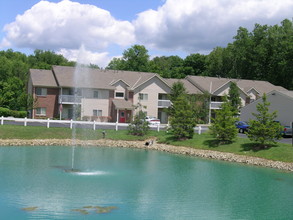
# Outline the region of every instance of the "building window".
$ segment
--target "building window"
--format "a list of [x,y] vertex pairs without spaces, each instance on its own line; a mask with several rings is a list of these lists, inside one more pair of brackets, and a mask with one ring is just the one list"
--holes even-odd
[[93,97],[95,98],[99,98],[99,91],[95,90],[94,92],[93,90]]
[[102,116],[102,110],[98,110],[94,109],[93,112],[93,116],[98,116],[96,117]]
[[36,95],[41,96],[46,96],[47,94],[47,88],[36,88]]
[[124,98],[124,92],[115,92],[115,98]]
[[148,94],[144,93],[139,93],[139,100],[142,101],[147,101],[148,99]]
[[46,116],[46,108],[42,107],[38,108],[36,108],[36,115],[42,116]]

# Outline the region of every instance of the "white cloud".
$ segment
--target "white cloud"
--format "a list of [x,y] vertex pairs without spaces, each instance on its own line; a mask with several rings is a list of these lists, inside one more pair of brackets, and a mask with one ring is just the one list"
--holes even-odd
[[226,46],[227,42],[232,42],[232,39],[236,34],[237,29],[241,26],[252,29],[255,23],[274,25],[280,23],[283,19],[287,18],[291,19],[293,8],[293,0],[227,0],[186,0],[179,2],[176,0],[167,0],[164,5],[155,10],[151,10],[145,11],[139,14],[137,19],[133,23],[135,27],[137,39],[142,43],[153,48],[158,48],[168,50],[180,50],[190,52],[205,51],[210,50],[217,46]]
[[64,0],[58,3],[54,3],[46,1],[41,1],[28,10],[23,14],[17,16],[15,21],[5,26],[4,29],[6,36],[2,41],[7,44],[9,43],[19,48],[45,49],[56,50],[61,48],[72,49],[78,49],[82,43],[83,44],[92,50],[103,50],[110,44],[115,44],[124,46],[131,44],[135,41],[134,29],[132,24],[127,21],[123,21],[115,20],[108,11],[104,10],[92,5],[76,3],[68,0]]
[[77,63],[86,64],[94,64],[99,66],[100,67],[106,67],[112,58],[109,56],[108,52],[104,52],[100,53],[96,52],[92,52],[81,47],[80,49],[61,49],[55,53],[62,55],[69,60],[79,62]]

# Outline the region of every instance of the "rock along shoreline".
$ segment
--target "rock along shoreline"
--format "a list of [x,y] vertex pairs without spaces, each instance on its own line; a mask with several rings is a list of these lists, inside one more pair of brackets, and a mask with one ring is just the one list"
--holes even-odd
[[[155,140],[141,141],[134,141],[112,140],[107,139],[91,140],[74,140],[74,142],[70,139],[47,139],[43,140],[39,139],[28,140],[12,139],[0,139],[0,146],[73,146],[71,145],[80,146],[86,146],[109,147],[134,148],[141,149],[156,150],[176,154],[188,155],[190,156],[206,158],[246,164],[250,165],[266,167],[288,171],[293,172],[293,163],[289,163],[285,162],[268,160],[266,159],[248,156],[242,155],[238,155],[231,153],[197,149],[187,147],[175,146],[157,143]],[[151,143],[146,146],[146,142]]]

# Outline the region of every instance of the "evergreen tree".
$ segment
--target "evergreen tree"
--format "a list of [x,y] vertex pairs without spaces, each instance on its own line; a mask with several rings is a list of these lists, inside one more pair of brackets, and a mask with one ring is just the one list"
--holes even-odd
[[250,120],[249,122],[250,126],[248,134],[248,138],[252,141],[253,141],[257,142],[260,146],[262,148],[266,148],[270,144],[276,144],[276,140],[280,139],[281,137],[281,132],[282,128],[280,124],[277,122],[275,120],[277,116],[277,112],[275,111],[271,113],[269,111],[269,107],[270,103],[267,101],[266,94],[264,94],[262,98],[262,103],[258,103],[256,107],[258,113],[252,113],[254,117],[255,115],[256,120]]
[[128,129],[129,134],[130,134],[138,136],[143,136],[147,134],[149,130],[149,122],[145,120],[146,116],[146,114],[142,111],[142,107],[140,103],[135,107],[137,108],[135,109],[139,109],[138,110],[137,114],[134,116],[134,120],[129,124]]
[[221,109],[217,110],[216,115],[216,117],[213,122],[210,128],[213,134],[219,142],[220,144],[230,142],[232,142],[237,136],[238,131],[234,123],[238,120],[237,119],[234,115],[233,109],[230,102],[229,103],[226,97],[225,98],[224,102],[221,106]]
[[193,112],[192,107],[189,102],[186,96],[180,95],[174,102],[173,100],[172,109],[172,115],[171,113],[170,119],[171,131],[173,132],[173,136],[178,140],[186,139],[190,139],[193,137],[194,133],[194,127],[196,126],[194,110]]
[[228,99],[232,107],[232,111],[234,112],[234,115],[238,115],[239,114],[239,110],[241,106],[241,102],[240,95],[237,84],[235,82],[231,82],[230,88],[229,90]]

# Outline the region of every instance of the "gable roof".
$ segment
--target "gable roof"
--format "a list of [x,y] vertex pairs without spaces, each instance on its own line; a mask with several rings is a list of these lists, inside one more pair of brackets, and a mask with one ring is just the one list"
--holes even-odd
[[176,82],[182,82],[184,86],[185,87],[188,94],[202,94],[203,92],[195,86],[189,81],[185,79],[179,79],[169,78],[164,80],[168,83],[169,87],[173,87],[171,86]]
[[61,87],[71,87],[90,88],[111,89],[111,90],[115,89],[114,83],[121,81],[127,85],[130,90],[134,89],[145,83],[154,77],[158,78],[164,83],[169,86],[161,77],[154,73],[128,71],[95,69],[84,67],[57,66],[53,66],[52,70],[55,76],[58,83]]
[[34,69],[30,69],[29,71],[30,77],[32,81],[32,84],[37,87],[58,87],[57,83],[51,70]]
[[280,86],[276,86],[266,81],[253,80],[237,79],[225,78],[217,77],[195,76],[187,76],[186,79],[203,91],[205,91],[210,92],[210,85],[211,87],[211,91],[212,94],[230,81],[235,82],[240,89],[245,93],[247,93],[250,89],[254,88],[259,94],[262,97],[263,93],[267,93],[273,90],[287,91],[288,90]]
[[115,87],[110,85],[110,82],[114,79],[112,79],[111,75],[106,74],[102,71],[90,68],[80,67],[58,66],[53,66],[52,70],[60,87],[69,87],[92,88],[107,89],[111,90],[115,89]]

